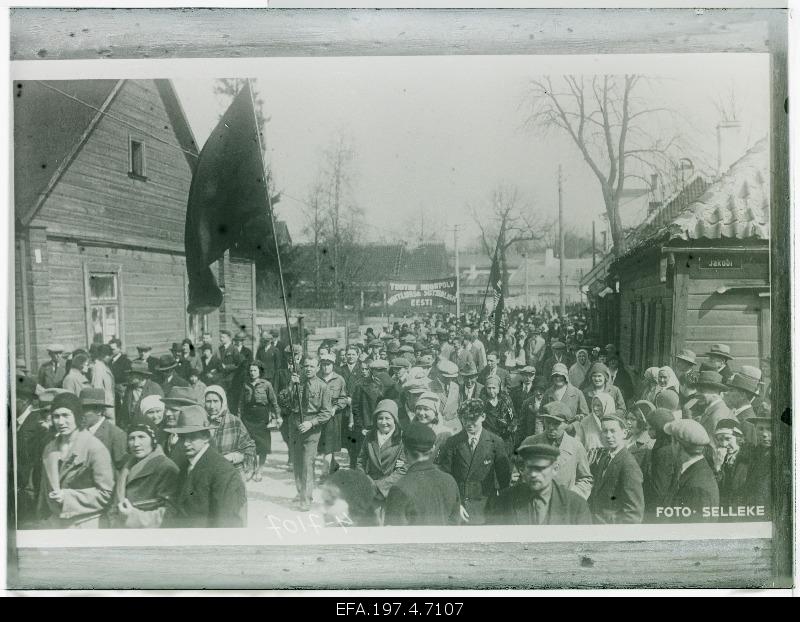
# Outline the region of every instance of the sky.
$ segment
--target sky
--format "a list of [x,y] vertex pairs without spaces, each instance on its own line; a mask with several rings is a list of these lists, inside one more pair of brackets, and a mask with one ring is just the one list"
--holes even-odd
[[202,146],[229,102],[213,94],[214,77],[252,77],[265,104],[267,152],[277,186],[284,193],[276,214],[287,222],[294,241],[304,241],[302,203],[319,173],[323,152],[339,134],[347,137],[354,149],[352,199],[364,210],[367,226],[365,241],[394,238],[400,232],[438,231],[449,245],[452,241],[452,225],[460,225],[461,244],[468,247],[479,231],[471,211],[483,214],[493,188],[500,183],[518,187],[528,208],[541,219],[556,218],[558,165],[562,165],[565,227],[587,232],[604,209],[597,180],[568,136],[562,133],[541,134],[526,128],[525,94],[531,78],[546,76],[642,73],[651,78],[640,93],[643,104],[667,107],[674,112],[650,130],[657,134],[678,131],[687,138],[687,156],[697,161],[714,161],[716,150],[715,128],[721,117],[714,101],[730,101],[732,92],[748,145],[767,134],[769,125],[768,56],[756,54],[545,57],[519,56],[353,57],[335,58],[271,58],[247,65],[247,75],[235,69],[211,75],[174,76],[173,80],[197,140]]

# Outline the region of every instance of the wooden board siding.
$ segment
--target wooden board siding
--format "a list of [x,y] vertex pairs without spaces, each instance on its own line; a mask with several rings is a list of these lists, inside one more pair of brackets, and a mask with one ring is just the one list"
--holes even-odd
[[[109,109],[109,116],[103,117],[39,211],[33,223],[47,227],[49,232],[67,235],[97,237],[149,247],[182,247],[186,205],[192,175],[184,154],[177,147],[178,143],[165,108],[154,82],[149,80],[135,81],[125,82]],[[129,177],[129,137],[145,142],[147,180]],[[144,131],[140,132],[123,123],[118,118]],[[164,143],[145,134],[157,135]]]
[[16,358],[25,360],[27,356],[23,310],[22,276],[20,258],[24,259],[24,245],[22,241],[18,239],[15,242],[15,256],[17,259],[14,263],[14,329],[16,348]]
[[231,260],[226,263],[225,284],[225,299],[227,322],[227,329],[234,331],[245,329],[251,335],[254,321],[254,313],[252,297],[253,288],[252,281],[252,263]]

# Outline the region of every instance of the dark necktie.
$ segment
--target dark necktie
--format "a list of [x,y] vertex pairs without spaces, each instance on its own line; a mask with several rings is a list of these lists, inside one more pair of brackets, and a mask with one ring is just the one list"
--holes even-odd
[[607,468],[611,460],[611,456],[607,449],[601,452],[598,461],[598,465],[597,469],[598,475],[598,479],[602,479]]

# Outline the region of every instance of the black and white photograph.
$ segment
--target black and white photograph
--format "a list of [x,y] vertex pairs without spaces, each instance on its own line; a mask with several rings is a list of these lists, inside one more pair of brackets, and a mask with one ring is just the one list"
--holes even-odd
[[[288,41],[282,54],[276,41],[244,57],[158,50],[150,45],[175,19],[101,10],[82,21],[55,9],[12,11],[9,247],[9,538],[18,551],[8,563],[19,587],[776,587],[776,575],[791,571],[775,558],[792,554],[789,279],[788,127],[784,116],[786,12],[689,10],[675,16],[691,32],[686,53],[673,43],[655,42],[652,51],[626,45],[623,27],[659,21],[659,13],[620,12],[613,45],[585,11],[440,12],[431,15],[430,49],[418,42],[389,41],[387,32],[426,23],[427,12],[200,11],[198,23],[231,31],[251,18]],[[157,556],[159,547],[216,546],[223,574],[193,586],[202,568],[176,578],[161,563],[150,577],[137,550]],[[83,546],[135,552],[130,565],[116,557],[108,572],[134,570],[128,586],[96,569],[59,584],[51,558],[67,563]],[[129,23],[153,28],[146,45],[156,58],[136,51],[128,34],[85,56],[97,32]],[[252,554],[273,552],[285,560],[259,577],[239,577],[234,551],[248,550],[243,568],[258,567]],[[374,554],[351,578],[309,560]],[[333,49],[281,30],[305,20],[328,30]],[[31,49],[36,27],[57,19],[60,51]],[[407,557],[432,558],[428,585],[390,566],[409,567]],[[365,51],[361,19],[383,30],[385,52]],[[598,40],[596,49],[570,47],[569,22]],[[474,48],[452,52],[449,26],[463,25]],[[570,559],[556,564],[552,578],[523,558]],[[691,44],[712,31],[707,51]]]

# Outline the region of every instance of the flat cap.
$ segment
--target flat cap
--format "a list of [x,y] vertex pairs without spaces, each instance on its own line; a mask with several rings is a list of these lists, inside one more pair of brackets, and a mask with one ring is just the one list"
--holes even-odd
[[403,388],[408,392],[414,394],[421,394],[429,391],[429,382],[427,378],[412,378],[404,384]]
[[534,375],[536,372],[536,368],[532,366],[528,365],[526,365],[519,370],[518,369],[519,373],[529,375]]
[[418,421],[414,421],[407,426],[403,434],[403,443],[407,449],[419,452],[425,452],[429,451],[434,447],[436,440],[436,435],[431,427]]
[[558,350],[565,349],[565,345],[563,342],[557,341],[553,341],[551,344],[551,349],[554,350]]
[[645,415],[648,424],[658,431],[663,433],[666,424],[675,420],[675,416],[671,410],[663,408],[657,408]]
[[368,342],[368,347],[372,348],[374,347],[379,348],[383,346],[383,342],[379,339],[373,339]]
[[613,412],[604,414],[600,418],[601,422],[610,420],[617,421],[624,428],[626,425],[626,421],[624,416],[624,412],[618,410]]
[[560,449],[551,445],[531,442],[533,437],[529,437],[522,442],[517,450],[517,454],[524,458],[541,458],[549,460],[551,463],[556,461],[560,455]]
[[398,351],[402,353],[412,353],[414,352],[414,348],[412,346],[408,345],[402,345],[399,349]]
[[375,359],[369,362],[369,369],[376,370],[384,370],[388,369],[389,365],[387,361],[383,359]]
[[674,411],[679,409],[680,401],[678,393],[670,389],[663,389],[654,397],[654,406],[657,408],[663,408]]
[[411,363],[407,359],[403,357],[398,357],[391,360],[389,367],[397,369],[402,368],[406,368],[406,369],[411,367]]
[[731,418],[726,418],[720,420],[717,424],[715,430],[715,435],[722,434],[735,434],[741,436],[743,435],[738,420]]
[[561,401],[554,401],[547,404],[543,407],[544,412],[540,413],[540,417],[554,419],[563,422],[568,422],[572,417],[572,413],[569,407]]
[[454,378],[458,376],[459,372],[458,366],[454,363],[448,360],[439,360],[437,367],[441,375],[445,377]]
[[406,334],[401,338],[401,342],[405,344],[412,344],[416,343],[416,337],[412,334]]
[[710,439],[704,427],[697,421],[690,419],[681,419],[667,423],[664,427],[664,431],[681,443],[697,446],[704,446],[710,444]]
[[324,354],[319,357],[321,362],[325,362],[334,363],[336,362],[336,356],[333,354],[328,353],[330,354]]

